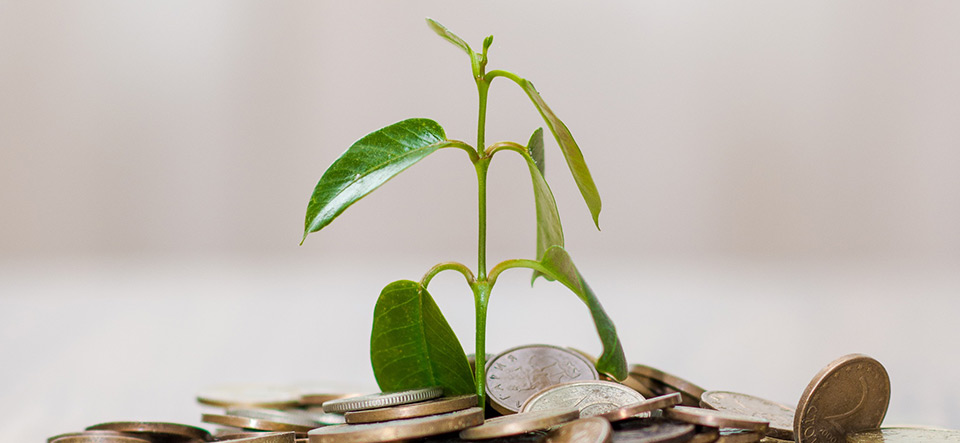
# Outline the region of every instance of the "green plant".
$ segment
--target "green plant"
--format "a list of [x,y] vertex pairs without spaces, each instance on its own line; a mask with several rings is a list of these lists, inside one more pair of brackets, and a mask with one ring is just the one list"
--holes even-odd
[[[576,294],[588,306],[603,346],[603,351],[596,364],[599,371],[621,380],[627,377],[626,361],[614,325],[564,249],[563,233],[554,197],[544,177],[543,128],[535,130],[526,146],[511,142],[499,142],[485,147],[485,122],[488,91],[492,81],[501,77],[511,80],[522,88],[539,112],[557,141],[565,160],[597,226],[601,203],[598,192],[578,146],[567,128],[546,104],[530,81],[503,70],[486,71],[488,50],[493,42],[492,35],[484,39],[482,53],[474,52],[466,42],[435,21],[427,19],[429,26],[439,35],[469,54],[474,79],[479,95],[479,110],[476,148],[462,141],[448,139],[439,123],[426,119],[408,119],[372,132],[355,143],[327,169],[317,184],[307,208],[304,237],[323,228],[352,204],[407,168],[439,149],[454,148],[465,151],[475,169],[478,183],[478,270],[476,275],[464,264],[453,262],[440,263],[429,270],[419,282],[403,280],[391,283],[383,289],[376,304],[371,337],[371,361],[378,384],[383,391],[391,391],[439,385],[450,395],[476,392],[482,406],[485,399],[484,384],[486,313],[490,295],[499,275],[508,268],[527,268],[533,270],[532,284],[540,276],[560,282]],[[502,262],[486,270],[486,183],[488,167],[494,155],[503,151],[511,151],[525,158],[533,183],[537,220],[537,260],[515,259]],[[474,295],[476,323],[475,375],[471,371],[462,347],[426,288],[433,277],[444,270],[455,270],[464,276]]]

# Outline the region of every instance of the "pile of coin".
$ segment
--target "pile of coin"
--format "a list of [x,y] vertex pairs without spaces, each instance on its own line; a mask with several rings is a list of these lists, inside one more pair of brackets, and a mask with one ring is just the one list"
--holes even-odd
[[198,393],[199,403],[225,409],[220,413],[203,413],[201,420],[221,427],[213,433],[193,426],[159,422],[112,422],[90,426],[85,431],[51,437],[48,443],[192,443],[221,441],[263,443],[363,443],[399,441],[450,442],[565,442],[716,443],[929,442],[960,442],[960,431],[926,428],[880,428],[891,396],[888,374],[880,363],[866,355],[850,354],[831,362],[812,379],[795,408],[746,394],[705,389],[685,379],[646,365],[630,365],[628,378],[620,383],[596,371],[593,357],[576,350],[545,345],[529,345],[510,349],[488,359],[485,381],[488,409],[479,408],[476,395],[444,396],[442,388],[434,387],[363,395],[302,388],[250,385],[221,386]]

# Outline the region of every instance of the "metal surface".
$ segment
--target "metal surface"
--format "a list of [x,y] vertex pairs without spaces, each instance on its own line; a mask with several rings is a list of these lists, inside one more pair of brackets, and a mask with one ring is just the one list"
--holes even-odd
[[510,414],[518,412],[525,401],[532,395],[545,388],[565,382],[580,380],[597,380],[599,376],[593,364],[577,353],[564,348],[546,345],[530,345],[513,348],[501,353],[488,362],[486,368],[486,390],[490,404],[494,409],[503,414]]
[[579,418],[579,411],[575,408],[561,408],[557,409],[548,409],[531,412],[524,412],[492,418],[478,426],[467,429],[460,432],[460,438],[466,440],[481,440],[516,435],[549,428]]
[[281,386],[261,384],[246,384],[234,384],[217,386],[204,389],[197,393],[197,402],[213,406],[226,407],[271,408],[280,409],[297,406],[301,398],[300,392],[294,388]]
[[794,440],[794,432],[793,428],[795,412],[794,408],[764,399],[750,395],[726,391],[707,391],[701,397],[701,406],[716,410],[749,416],[766,420],[770,423],[766,435],[772,437],[787,440]]
[[652,398],[637,403],[629,404],[617,409],[599,415],[597,416],[612,422],[640,416],[649,416],[651,412],[656,410],[674,406],[680,403],[682,396],[678,393],[674,393]]
[[459,431],[483,423],[483,410],[477,407],[464,410],[432,416],[378,423],[364,424],[349,424],[319,428],[308,432],[309,443],[373,443],[426,437]]
[[325,402],[322,406],[324,411],[329,412],[339,412],[341,413],[394,406],[428,400],[440,397],[443,393],[442,387],[429,387],[425,388],[403,391],[379,393],[355,397],[333,400]]
[[156,436],[168,441],[174,441],[195,440],[208,441],[212,440],[211,434],[204,429],[192,426],[182,424],[162,422],[134,422],[108,422],[90,426],[85,430],[104,430],[143,434],[150,436]]
[[544,443],[608,443],[612,441],[613,430],[608,421],[599,417],[577,419],[558,427],[549,432],[545,439]]
[[593,380],[568,382],[549,387],[530,396],[521,406],[520,412],[532,412],[546,409],[567,408],[577,408],[580,412],[580,416],[584,418],[599,415],[622,407],[626,405],[645,401],[644,397],[634,390],[619,383],[607,381]]
[[664,410],[664,416],[672,419],[703,426],[707,426],[719,428],[730,428],[761,432],[762,433],[767,430],[769,423],[768,421],[742,415],[719,411],[683,406],[677,406]]
[[662,419],[639,419],[620,422],[614,425],[614,435],[612,441],[616,443],[687,443],[696,433],[696,427],[691,424]]
[[952,442],[960,442],[960,431],[954,430],[923,428],[892,427],[890,428],[882,428],[878,430],[865,431],[847,435],[845,441],[848,443],[929,443]]
[[391,420],[406,419],[457,411],[477,406],[479,400],[475,394],[468,394],[459,396],[444,398],[404,405],[390,407],[348,412],[344,414],[345,422],[351,424],[381,422]]
[[204,422],[245,429],[280,432],[293,432],[304,433],[321,426],[309,426],[289,423],[267,419],[255,418],[232,415],[216,414],[202,414],[201,419]]

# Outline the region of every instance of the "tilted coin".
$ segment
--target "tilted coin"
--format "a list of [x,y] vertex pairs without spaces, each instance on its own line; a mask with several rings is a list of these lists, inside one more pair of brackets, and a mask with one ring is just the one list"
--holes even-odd
[[649,399],[636,403],[629,404],[620,408],[599,415],[597,416],[612,422],[639,416],[642,414],[649,416],[649,413],[656,410],[674,406],[680,403],[681,397],[680,393],[674,393]]
[[684,401],[684,405],[698,407],[700,398],[705,389],[687,380],[680,377],[646,365],[638,364],[634,364],[629,367],[629,372],[652,379],[673,388],[673,391],[679,392],[685,397]]
[[529,345],[510,349],[499,354],[487,363],[485,383],[490,405],[501,414],[510,414],[518,412],[524,401],[538,391],[564,382],[580,380],[598,380],[598,374],[593,364],[577,353],[560,347],[545,345]]
[[615,430],[612,441],[616,443],[686,443],[697,433],[694,425],[661,418],[646,418],[620,421],[612,424]]
[[652,390],[646,384],[641,381],[641,377],[635,374],[628,374],[628,377],[620,382],[623,384],[637,391],[646,398],[656,397],[662,394],[656,393]]
[[305,433],[320,426],[307,425],[288,423],[281,421],[276,421],[269,419],[220,414],[202,414],[201,419],[204,422],[245,429],[280,432],[292,432]]
[[878,429],[886,413],[890,398],[890,381],[886,370],[879,362],[872,358],[861,354],[850,354],[833,361],[815,375],[804,391],[797,406],[794,422],[795,437],[798,443],[839,443],[846,440],[846,434],[862,431]]
[[238,437],[232,438],[230,436],[218,437],[217,442],[226,441],[233,443],[295,443],[296,440],[294,432],[262,432],[258,433],[253,433],[233,434]]
[[583,418],[572,421],[556,428],[549,432],[544,443],[608,443],[612,440],[613,430],[608,421],[599,417],[592,417],[590,418]]
[[[305,432],[311,429],[322,426],[322,424],[313,419],[306,412],[292,410],[290,411],[282,411],[266,409],[231,408],[226,410],[227,415],[263,420],[308,428],[300,431]],[[290,431],[298,431],[293,429]]]
[[664,416],[673,419],[703,426],[707,426],[721,428],[730,428],[754,431],[762,433],[767,430],[769,423],[768,421],[742,415],[719,411],[683,406],[677,406],[664,410]]
[[640,402],[646,399],[633,389],[616,382],[594,380],[566,382],[544,389],[532,395],[521,405],[520,412],[529,412],[547,409],[562,408],[577,408],[580,412],[580,416],[584,418],[599,415],[622,407],[626,405]]
[[430,416],[376,423],[364,424],[349,424],[324,427],[313,430],[308,433],[310,443],[370,443],[419,438],[459,431],[483,423],[483,410],[477,406],[465,410]]
[[788,440],[794,440],[793,424],[795,412],[793,408],[761,398],[749,395],[725,391],[707,391],[701,397],[701,406],[716,410],[739,414],[767,420],[770,424],[766,434],[771,437]]
[[721,429],[719,437],[714,443],[759,443],[764,436],[764,434],[760,432],[737,429]]
[[355,397],[333,400],[323,403],[323,410],[327,412],[338,412],[343,413],[347,412],[401,405],[433,399],[441,396],[443,393],[442,387],[430,387],[426,388],[393,392],[385,392]]
[[302,395],[297,389],[290,387],[261,384],[229,384],[203,389],[197,395],[197,402],[212,406],[227,407],[271,408],[280,409],[293,407],[299,404]]
[[69,435],[52,440],[53,442],[60,443],[152,443],[150,439],[119,435],[94,435],[79,433],[73,435]]
[[138,438],[145,438],[142,436],[138,436],[137,434],[120,432],[119,431],[103,430],[87,430],[89,431],[76,432],[72,432],[56,435],[47,439],[47,443],[52,443],[53,441],[67,437],[83,436],[87,437],[100,436],[124,436]]
[[131,421],[127,422],[110,422],[94,425],[86,428],[86,430],[105,430],[129,433],[144,434],[147,436],[157,436],[166,441],[170,442],[195,440],[208,441],[212,440],[211,434],[204,429],[183,424],[162,422],[140,422]]
[[924,428],[892,427],[890,428],[882,428],[878,430],[864,431],[846,435],[846,443],[923,443],[960,442],[960,431],[956,430],[938,429]]
[[530,412],[526,412],[498,417],[487,420],[481,425],[460,431],[460,438],[466,440],[479,440],[523,434],[529,432],[545,429],[579,418],[579,411],[574,408],[561,408],[557,409],[547,409]]
[[354,424],[359,423],[369,423],[426,416],[461,410],[477,406],[478,398],[474,393],[460,396],[443,398],[410,404],[390,407],[348,412],[344,414],[346,423]]

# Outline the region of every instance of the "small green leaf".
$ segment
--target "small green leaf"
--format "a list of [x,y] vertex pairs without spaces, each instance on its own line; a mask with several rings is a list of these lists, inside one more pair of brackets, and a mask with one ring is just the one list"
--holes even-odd
[[464,50],[471,58],[475,57],[475,54],[467,43],[461,38],[447,29],[447,28],[438,22],[428,17],[426,20],[431,29],[440,36]]
[[[530,138],[527,148],[529,155],[525,157],[532,180],[535,200],[537,221],[537,239],[536,260],[542,259],[545,251],[552,246],[564,246],[563,231],[554,196],[543,175],[544,169],[543,130],[539,127]],[[543,276],[549,280],[553,278],[534,270],[531,280],[531,285],[538,277]]]
[[444,131],[438,123],[427,119],[408,119],[370,133],[353,144],[326,170],[316,186],[307,208],[305,221],[304,238],[311,232],[318,231],[330,223],[348,207],[380,186],[388,180],[440,148],[448,145]]
[[382,391],[396,391],[421,388],[431,386],[442,386],[447,396],[475,393],[475,387],[472,372],[465,354],[457,338],[429,293],[417,282],[402,280],[387,285],[382,291],[375,307],[371,339],[371,362],[378,385]]
[[582,153],[568,128],[553,112],[544,101],[532,83],[525,79],[520,79],[519,83],[538,109],[541,115],[554,135],[559,145],[570,170],[598,228],[599,228],[599,214],[601,210],[601,201],[598,191],[583,157]]
[[579,273],[568,253],[561,246],[555,246],[548,249],[541,260],[541,264],[546,270],[545,274],[549,275],[572,290],[586,304],[590,311],[603,346],[603,351],[596,364],[598,370],[613,376],[619,380],[625,379],[628,374],[626,360],[612,320],[608,317],[596,296]]

